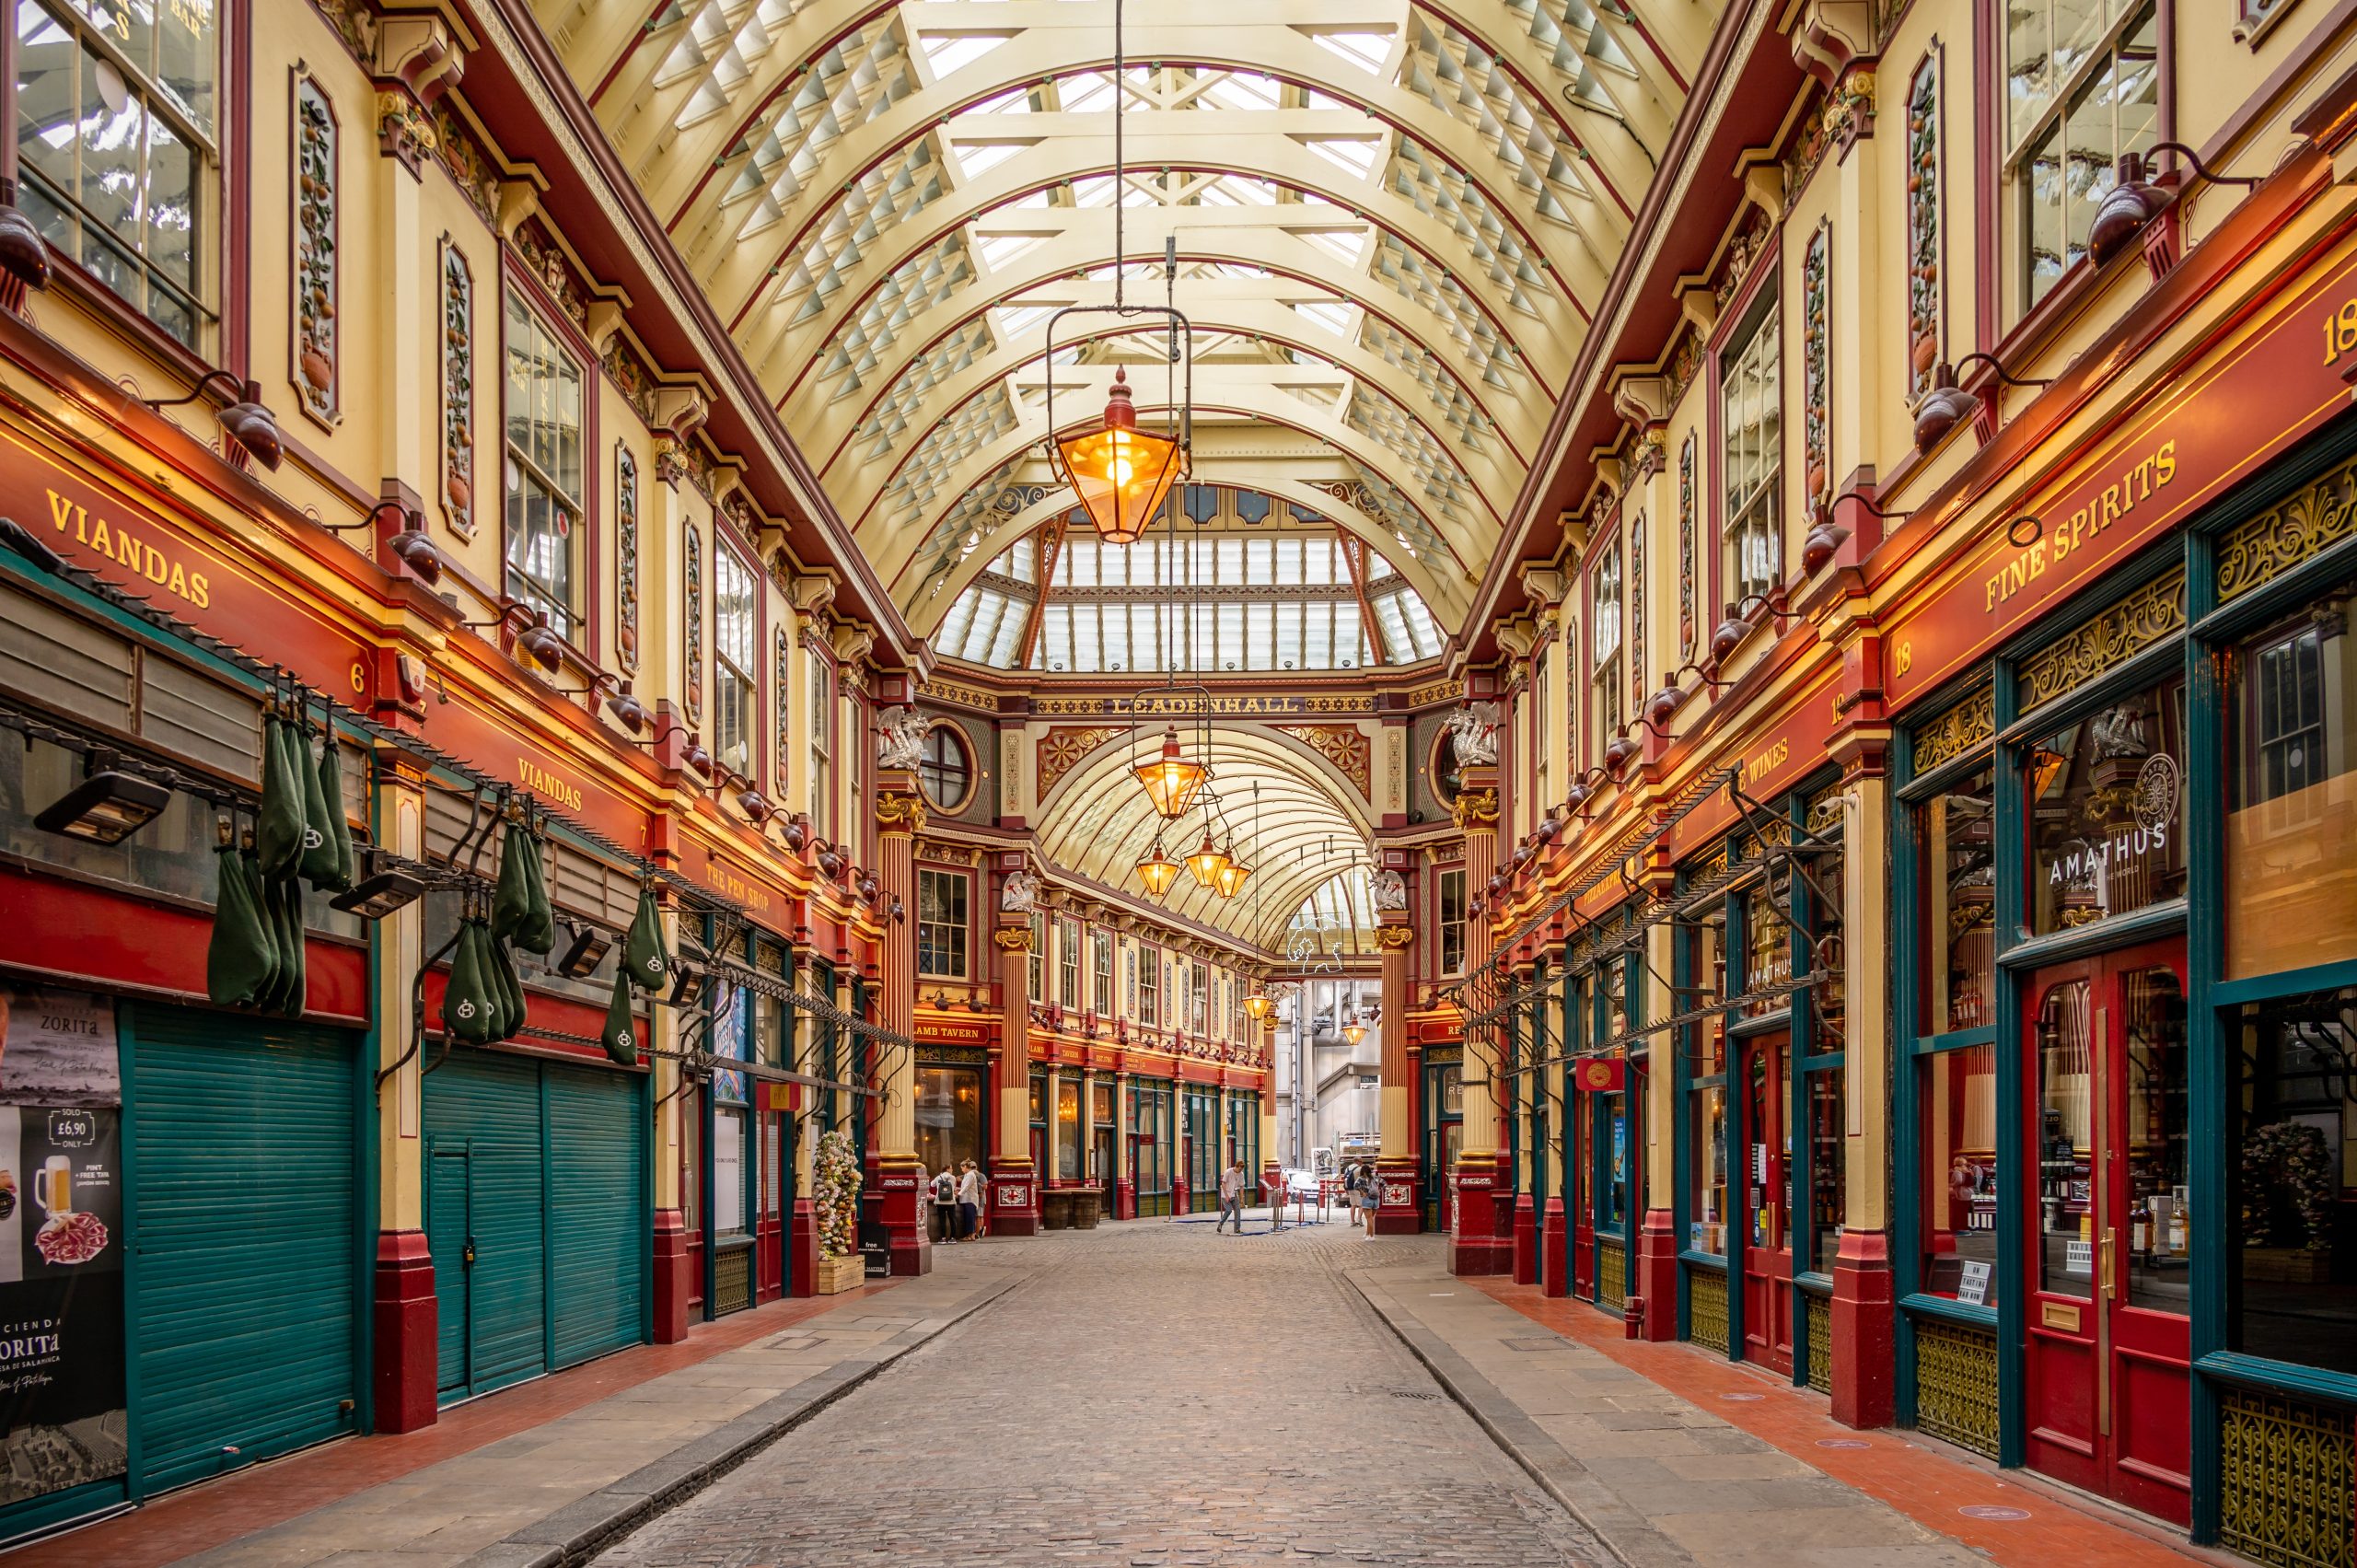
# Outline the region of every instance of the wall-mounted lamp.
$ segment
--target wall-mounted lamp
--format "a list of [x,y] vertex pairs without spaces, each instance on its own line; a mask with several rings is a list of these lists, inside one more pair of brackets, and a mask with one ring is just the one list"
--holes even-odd
[[1836,495],[1830,504],[1820,501],[1813,505],[1811,528],[1805,540],[1802,559],[1805,576],[1813,576],[1830,563],[1852,536],[1852,529],[1836,520],[1835,510],[1842,501],[1850,501],[1875,517],[1888,521],[1902,521],[1912,513],[1881,509],[1859,492],[1852,491]]
[[321,528],[340,533],[375,528],[382,516],[390,509],[401,522],[403,526],[385,541],[388,548],[423,582],[430,587],[438,583],[444,568],[441,554],[425,532],[422,513],[390,499],[378,502],[361,520],[344,524],[319,522]]
[[283,446],[274,417],[260,401],[261,389],[259,381],[242,381],[229,371],[216,369],[204,375],[187,396],[173,401],[149,400],[145,405],[156,412],[196,402],[214,381],[224,380],[240,390],[240,397],[219,411],[215,417],[235,446],[267,469],[275,471],[283,459]]
[[2146,158],[2166,151],[2185,159],[2198,177],[2211,182],[2250,189],[2261,183],[2263,177],[2235,177],[2215,173],[2203,163],[2195,150],[2176,141],[2158,141],[2143,152],[2126,151],[2117,157],[2115,185],[2099,204],[2090,226],[2086,254],[2095,266],[2102,267],[2129,247],[2153,217],[2167,205],[2172,193],[2149,182]]
[[0,271],[23,290],[46,290],[52,274],[48,248],[36,225],[17,206],[17,187],[15,180],[0,180]]
[[364,854],[365,872],[357,877],[350,889],[330,900],[331,907],[368,921],[379,921],[421,897],[426,889],[423,881],[401,867],[398,862],[372,848]]
[[1722,666],[1752,630],[1755,623],[1749,617],[1754,608],[1763,608],[1780,619],[1790,612],[1782,592],[1778,590],[1771,593],[1752,593],[1739,601],[1725,606],[1724,618],[1713,633],[1711,645],[1713,662]]
[[519,614],[525,619],[515,635],[515,650],[524,662],[552,673],[562,668],[565,648],[563,639],[551,628],[548,613],[518,599],[502,598],[498,615],[491,621],[460,623],[469,630],[491,630],[502,635]]
[[611,947],[611,937],[597,927],[584,923],[575,925],[574,939],[556,966],[556,972],[567,978],[578,980],[586,978],[594,972]]
[[107,846],[120,843],[161,813],[170,802],[171,791],[149,780],[117,769],[113,752],[96,749],[87,758],[85,779],[35,817],[35,826],[44,830]]
[[1990,354],[1977,351],[1952,365],[1943,360],[1933,367],[1931,389],[1918,404],[1913,434],[1917,452],[1927,455],[1959,424],[1973,418],[1981,407],[1981,400],[1957,384],[1960,371],[1977,363],[1985,365],[1999,382],[2019,389],[2041,389],[2052,384],[2048,380],[2014,377]]
[[709,978],[702,967],[686,960],[675,960],[676,978],[673,989],[667,1001],[669,1005],[683,1009],[691,1009],[699,1005],[702,1000]]

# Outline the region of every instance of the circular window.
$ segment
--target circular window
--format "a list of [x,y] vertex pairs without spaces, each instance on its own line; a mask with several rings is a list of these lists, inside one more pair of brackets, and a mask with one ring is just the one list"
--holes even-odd
[[1453,807],[1462,789],[1461,769],[1457,761],[1452,732],[1445,726],[1436,735],[1430,749],[1427,772],[1434,792],[1442,807]]
[[964,806],[970,793],[973,772],[966,745],[958,726],[946,721],[934,724],[925,736],[917,772],[921,788],[930,804],[945,812],[955,812]]

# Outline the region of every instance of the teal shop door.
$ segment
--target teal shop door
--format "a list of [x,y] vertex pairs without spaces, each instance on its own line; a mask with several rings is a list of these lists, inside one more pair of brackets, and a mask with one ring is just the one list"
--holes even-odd
[[125,1007],[132,1222],[134,1488],[143,1494],[200,1480],[355,1429],[364,1313],[359,1283],[355,1037],[344,1032],[156,1006]]
[[649,1249],[645,1124],[639,1077],[496,1053],[460,1051],[425,1079],[426,1228],[437,1291],[439,1390],[444,1401],[470,1397],[641,1342],[644,1338]]

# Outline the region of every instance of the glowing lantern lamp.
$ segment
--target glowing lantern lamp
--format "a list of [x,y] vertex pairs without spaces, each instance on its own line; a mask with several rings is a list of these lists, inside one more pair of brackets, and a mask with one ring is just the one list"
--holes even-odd
[[1234,857],[1231,844],[1226,863],[1215,872],[1214,882],[1215,889],[1223,899],[1233,899],[1252,874],[1252,868]]
[[1257,1022],[1266,1019],[1273,1007],[1273,1000],[1261,988],[1260,982],[1256,979],[1251,993],[1243,999],[1243,1005],[1248,1014]]
[[1341,1027],[1341,1032],[1350,1045],[1354,1046],[1363,1040],[1367,1031],[1364,1025],[1360,1022],[1354,1012]]
[[1173,483],[1188,471],[1184,450],[1176,437],[1138,430],[1133,401],[1124,370],[1118,369],[1100,425],[1056,438],[1055,448],[1065,475],[1104,542],[1120,546],[1139,541]]
[[1202,761],[1190,760],[1183,754],[1175,724],[1167,727],[1159,756],[1133,767],[1132,771],[1161,817],[1171,820],[1185,815],[1210,771]]
[[1230,863],[1227,855],[1213,844],[1207,825],[1201,844],[1186,860],[1187,867],[1200,887],[1209,889],[1216,886],[1221,873]]
[[1175,882],[1181,870],[1181,864],[1168,856],[1158,836],[1148,855],[1136,862],[1133,868],[1149,893],[1158,897],[1166,893]]

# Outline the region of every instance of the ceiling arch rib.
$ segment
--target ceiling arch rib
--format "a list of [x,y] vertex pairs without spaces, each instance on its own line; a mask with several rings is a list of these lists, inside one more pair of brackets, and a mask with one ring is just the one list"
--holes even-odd
[[[1307,283],[1359,309],[1358,337],[1388,360],[1411,345],[1475,397],[1489,416],[1531,439],[1551,412],[1555,394],[1508,339],[1428,261],[1332,210],[1291,204],[1263,208],[1197,207],[1168,210],[1167,227],[1182,250],[1179,308],[1194,315],[1200,303],[1267,290],[1317,315],[1311,292],[1286,293],[1285,278]],[[859,394],[898,397],[902,376],[939,380],[939,364],[921,364],[947,343],[946,363],[967,355],[956,338],[974,320],[987,317],[981,334],[1016,363],[1043,345],[1046,319],[1060,307],[1109,298],[1109,287],[1074,278],[1109,266],[1112,227],[1106,211],[1061,209],[1052,224],[976,223],[958,244],[956,272],[927,270],[920,280],[933,307],[921,324],[896,314],[904,291],[898,282],[858,322],[780,410],[815,459],[830,464],[853,417],[868,417]],[[1133,296],[1150,299],[1161,294],[1160,268],[1132,263]]]
[[[1222,844],[1232,829],[1237,853],[1257,874],[1237,898],[1222,900],[1184,875],[1160,903],[1167,912],[1264,950],[1275,950],[1303,898],[1337,870],[1336,860],[1363,856],[1372,823],[1364,796],[1329,761],[1290,735],[1262,726],[1223,725],[1213,727],[1213,778],[1226,808]],[[1101,747],[1061,779],[1039,809],[1034,843],[1051,865],[1135,895],[1134,864],[1151,849],[1158,826],[1169,854],[1182,857],[1201,838],[1202,812],[1166,824],[1127,774],[1129,747],[1117,740]],[[1142,748],[1156,738],[1154,726],[1140,724]],[[1261,784],[1256,826],[1252,784]]]
[[[1548,409],[1530,377],[1516,374],[1507,384],[1523,395],[1514,396],[1434,353],[1419,336],[1399,327],[1356,289],[1271,273],[1258,276],[1204,275],[1208,269],[1183,265],[1177,294],[1199,338],[1225,333],[1326,358],[1353,375],[1390,386],[1394,395],[1476,450],[1491,441],[1502,447],[1504,461],[1520,464],[1539,436]],[[993,331],[990,315],[1001,307],[1107,307],[1113,297],[1109,282],[1093,281],[986,296],[944,335],[917,352],[899,351],[878,363],[865,399],[846,396],[788,418],[825,479],[877,462],[942,413],[1039,358],[1039,344]]]

